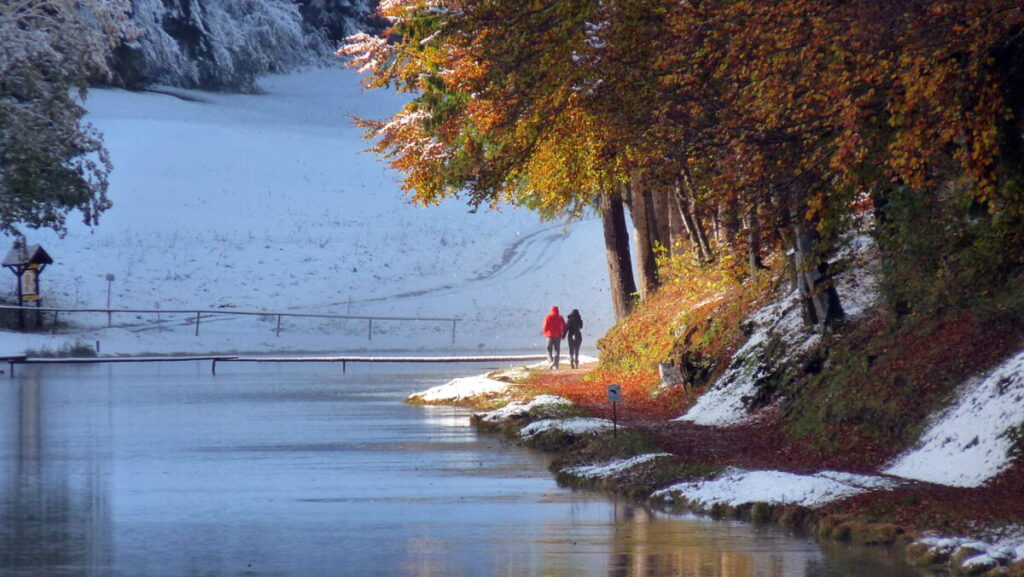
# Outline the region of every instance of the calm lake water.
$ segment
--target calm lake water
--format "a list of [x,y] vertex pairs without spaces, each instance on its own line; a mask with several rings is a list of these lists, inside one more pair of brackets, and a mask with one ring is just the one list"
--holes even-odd
[[484,365],[349,365],[345,374],[335,365],[268,365],[220,364],[214,377],[207,362],[16,367],[16,378],[0,378],[0,574],[15,576],[327,576],[650,576],[797,577],[921,574],[881,551],[821,546],[777,529],[659,513],[601,495],[558,488],[542,456],[477,433],[468,425],[468,413],[460,409],[407,406],[404,397],[456,377],[485,372]]

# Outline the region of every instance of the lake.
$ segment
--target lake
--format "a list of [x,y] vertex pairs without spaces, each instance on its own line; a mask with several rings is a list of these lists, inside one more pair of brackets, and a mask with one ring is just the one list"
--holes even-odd
[[457,377],[484,373],[487,365],[348,365],[347,372],[328,364],[218,364],[216,377],[207,362],[18,366],[15,378],[0,376],[0,574],[14,576],[328,576],[604,576],[817,577],[922,575],[889,552],[815,543],[777,528],[656,512],[632,502],[558,487],[547,469],[547,457],[473,430],[466,409],[404,405],[404,397]]

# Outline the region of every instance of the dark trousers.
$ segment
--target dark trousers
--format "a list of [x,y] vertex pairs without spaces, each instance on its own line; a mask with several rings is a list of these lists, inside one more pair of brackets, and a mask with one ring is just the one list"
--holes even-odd
[[547,340],[547,348],[548,358],[550,363],[549,368],[559,368],[560,346],[561,339],[556,337],[549,337]]
[[569,353],[571,365],[575,368],[578,367],[579,359],[579,352],[582,341],[582,334],[570,332],[567,337],[569,348]]

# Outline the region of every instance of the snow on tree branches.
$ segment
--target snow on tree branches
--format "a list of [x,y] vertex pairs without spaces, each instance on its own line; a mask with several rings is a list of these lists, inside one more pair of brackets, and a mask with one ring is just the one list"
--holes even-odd
[[99,134],[82,119],[85,112],[81,105],[89,79],[110,76],[108,64],[111,51],[121,42],[132,37],[134,29],[128,21],[128,0],[18,0],[0,5],[0,231],[18,235],[21,225],[33,228],[48,227],[63,233],[65,229],[65,217],[72,210],[80,210],[85,222],[91,226],[110,203],[106,198],[107,178],[111,166]]

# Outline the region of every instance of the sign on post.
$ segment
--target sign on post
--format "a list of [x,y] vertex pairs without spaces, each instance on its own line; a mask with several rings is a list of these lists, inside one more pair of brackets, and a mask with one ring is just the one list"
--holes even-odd
[[38,267],[35,265],[29,265],[24,271],[22,275],[22,300],[27,301],[36,301],[40,299],[38,288]]
[[612,403],[613,425],[613,435],[617,437],[617,403],[622,399],[621,390],[621,385],[614,384],[610,385],[607,385],[607,395],[608,401]]
[[607,385],[607,397],[608,401],[613,403],[621,401],[621,385]]

